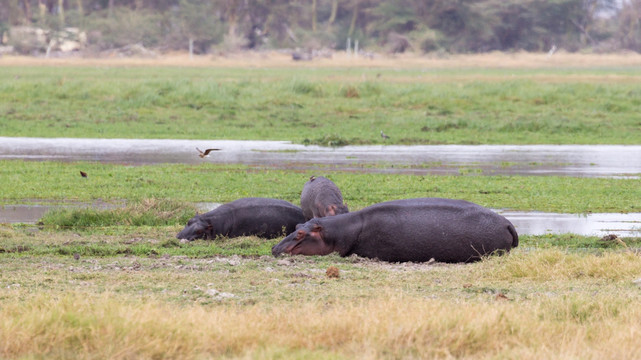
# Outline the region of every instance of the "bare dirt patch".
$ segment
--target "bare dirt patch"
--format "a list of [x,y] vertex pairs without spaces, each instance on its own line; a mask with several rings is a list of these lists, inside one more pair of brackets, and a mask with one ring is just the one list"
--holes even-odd
[[42,58],[18,56],[5,56],[0,59],[0,66],[168,66],[211,67],[228,67],[232,68],[247,67],[263,68],[286,67],[308,68],[323,67],[419,68],[511,68],[598,67],[637,66],[641,65],[641,54],[630,53],[608,54],[592,54],[558,53],[551,56],[544,53],[493,53],[466,55],[467,54],[440,56],[411,54],[393,55],[381,54],[372,58],[350,56],[342,52],[337,52],[330,58],[320,58],[306,62],[293,61],[290,54],[273,51],[271,52],[245,52],[228,54],[223,56],[201,55],[190,59],[188,55],[179,53],[165,54],[155,58],[118,57],[106,58]]

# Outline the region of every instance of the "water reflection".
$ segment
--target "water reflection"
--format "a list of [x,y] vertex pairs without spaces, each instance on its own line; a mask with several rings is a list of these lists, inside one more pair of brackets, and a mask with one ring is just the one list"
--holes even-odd
[[621,237],[641,237],[641,213],[602,213],[580,214],[547,213],[543,212],[528,212],[495,210],[504,216],[513,223],[519,234],[536,235],[569,233],[588,236],[602,236],[610,234],[615,234]]
[[[209,163],[246,164],[291,169],[312,169],[320,164],[333,169],[358,171],[425,174],[457,174],[471,171],[475,174],[544,175],[557,175],[599,177],[638,177],[641,172],[641,146],[625,145],[453,145],[399,146],[394,145],[350,146],[335,148],[308,146],[282,141],[187,140],[96,139],[24,138],[0,137],[0,159],[15,159],[69,161],[88,161],[133,164],[174,163]],[[214,147],[223,149],[205,158],[199,158],[195,147],[202,148]],[[372,164],[379,164],[375,169]]]

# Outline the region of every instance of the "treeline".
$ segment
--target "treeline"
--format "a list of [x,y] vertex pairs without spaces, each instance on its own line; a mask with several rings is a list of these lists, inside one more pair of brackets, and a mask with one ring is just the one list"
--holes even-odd
[[357,40],[361,49],[373,49],[400,52],[410,49],[419,52],[443,51],[455,53],[495,51],[548,51],[554,48],[576,51],[586,49],[597,51],[616,51],[625,49],[641,52],[641,0],[297,0],[291,1],[273,0],[0,0],[0,30],[6,39],[14,27],[26,26],[44,29],[48,35],[69,27],[79,28],[87,34],[86,47],[101,50],[136,44],[162,50],[181,50],[191,48],[198,53],[230,49],[296,48],[307,49],[330,48],[345,49],[348,37],[353,45]]

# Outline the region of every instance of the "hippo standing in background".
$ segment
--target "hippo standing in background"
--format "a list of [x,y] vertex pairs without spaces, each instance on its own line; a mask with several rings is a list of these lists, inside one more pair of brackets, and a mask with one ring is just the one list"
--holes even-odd
[[348,208],[343,203],[343,198],[340,189],[330,180],[324,177],[318,177],[312,176],[309,181],[305,183],[301,195],[301,207],[306,220],[323,217],[341,214],[348,213]]
[[433,258],[435,261],[452,263],[477,261],[483,256],[498,251],[508,251],[512,248],[518,246],[518,236],[514,227],[506,218],[484,207],[467,201],[437,198],[417,198],[380,203],[355,212],[331,217],[313,219],[297,227],[297,231],[293,232],[272,248],[273,255],[277,256],[282,253],[309,255],[326,255],[336,251],[342,256],[356,255],[393,262],[425,262]]
[[185,227],[176,237],[180,239],[192,240],[197,239],[213,239],[219,236],[234,237],[254,235],[266,238],[275,238],[294,231],[297,224],[303,223],[305,219],[300,208],[284,200],[264,198],[243,198],[220,206],[213,210],[204,214],[196,215],[190,219]]

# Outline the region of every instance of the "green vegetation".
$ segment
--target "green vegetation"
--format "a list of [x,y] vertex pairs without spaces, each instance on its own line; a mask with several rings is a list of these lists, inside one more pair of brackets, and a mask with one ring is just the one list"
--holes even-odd
[[[267,240],[254,237],[245,237],[229,239],[223,238],[215,240],[198,240],[190,242],[180,241],[174,237],[182,228],[184,224],[168,226],[125,226],[121,225],[81,227],[66,227],[44,225],[37,225],[38,231],[34,234],[34,226],[8,226],[0,227],[0,253],[10,257],[17,256],[70,256],[76,254],[86,257],[104,257],[135,256],[140,257],[185,256],[191,258],[210,258],[214,256],[271,256],[271,247],[282,239]],[[564,234],[566,235],[520,236],[520,247],[529,251],[533,249],[564,249],[570,252],[580,254],[588,253],[595,254],[603,254],[612,250],[640,249],[641,245],[641,238],[627,238],[616,240],[603,240],[599,238]]]
[[392,137],[387,144],[637,144],[641,127],[638,117],[641,98],[637,85],[641,72],[638,68],[548,69],[442,69],[378,69],[310,68],[265,69],[157,67],[11,67],[0,68],[0,136],[213,139],[267,139],[326,145],[365,144],[381,144],[380,130]]
[[[94,224],[129,224],[117,221],[126,217],[128,222],[146,225],[167,224],[165,218],[176,223],[184,221],[190,209],[181,208],[181,203],[213,202],[224,203],[244,197],[269,197],[282,199],[299,204],[301,188],[310,175],[326,175],[341,188],[346,203],[354,210],[383,201],[416,197],[437,197],[465,199],[492,208],[578,213],[599,212],[641,212],[638,200],[641,196],[641,190],[636,179],[579,178],[568,177],[484,176],[427,176],[340,172],[331,170],[294,172],[238,165],[217,165],[208,163],[197,165],[167,164],[130,167],[112,164],[14,161],[0,161],[0,176],[6,180],[0,183],[3,203],[19,203],[45,201],[90,201],[99,199],[112,202],[125,200],[140,208],[123,214],[118,210],[107,216],[113,220],[97,219]],[[159,220],[140,220],[146,211],[152,208],[158,211]],[[80,177],[79,170],[89,173],[87,178]],[[85,211],[86,216],[91,218],[95,211]],[[60,225],[67,224],[67,220],[60,219]],[[73,211],[63,217],[74,217]],[[153,199],[172,199],[167,202]],[[145,205],[143,201],[152,201]]]
[[[337,171],[323,165],[302,172],[257,166],[200,164],[127,165],[0,160],[0,204],[102,202],[116,204],[111,210],[63,209],[48,212],[37,225],[0,224],[0,358],[184,358],[347,358],[640,358],[641,238],[607,239],[570,235],[520,236],[520,246],[504,256],[489,257],[475,264],[394,264],[356,257],[271,257],[271,247],[278,241],[249,237],[182,242],[174,237],[196,210],[198,202],[226,202],[249,196],[280,198],[298,204],[301,188],[310,175],[326,175],[340,187],[351,211],[385,200],[426,196],[466,199],[488,207],[573,213],[641,211],[639,180],[561,177],[479,176],[473,168],[459,168],[460,176],[433,176]],[[322,69],[255,69],[80,67],[0,67],[0,136],[46,136],[229,139],[277,139],[328,145],[381,142],[380,129],[393,137],[386,143],[639,143],[637,68],[523,70]],[[338,279],[325,275],[329,265],[339,269]],[[385,168],[394,164],[376,164],[371,167]]]
[[185,223],[191,218],[196,210],[193,206],[187,206],[183,203],[169,200],[144,199],[143,201],[129,204],[121,209],[106,210],[86,209],[61,209],[48,212],[41,220],[42,225],[52,225],[63,228],[79,228],[109,226],[117,225],[140,226],[158,226],[172,224],[176,222]]

